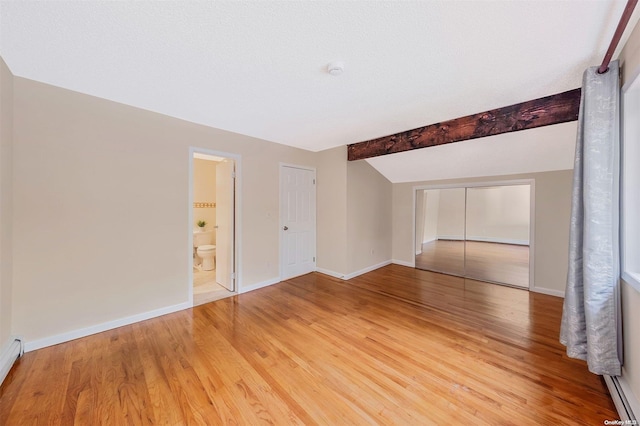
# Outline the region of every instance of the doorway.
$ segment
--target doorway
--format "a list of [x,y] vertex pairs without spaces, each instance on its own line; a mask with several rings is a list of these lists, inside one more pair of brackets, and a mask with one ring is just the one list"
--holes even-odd
[[281,261],[280,270],[281,279],[283,280],[315,271],[316,265],[316,170],[299,166],[280,164],[280,242],[281,250],[280,257]]
[[451,186],[415,187],[415,241],[415,268],[489,282],[527,289],[533,286],[533,272],[534,182],[530,180],[485,183]]
[[237,188],[239,159],[236,155],[201,149],[190,148],[189,206],[191,214],[189,224],[189,298],[194,306],[214,301],[237,294],[237,246],[236,241],[238,233],[238,193]]

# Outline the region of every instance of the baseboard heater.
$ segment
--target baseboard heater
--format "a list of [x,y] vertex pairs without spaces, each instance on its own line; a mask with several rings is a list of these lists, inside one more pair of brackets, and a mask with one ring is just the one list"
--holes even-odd
[[614,376],[606,376],[605,374],[604,378],[620,419],[624,421],[634,422],[639,419],[635,416],[640,416],[640,404],[627,384],[625,378]]
[[24,354],[24,348],[21,339],[15,338],[7,344],[5,346],[0,354],[0,385],[3,382],[10,370],[13,365],[18,358]]

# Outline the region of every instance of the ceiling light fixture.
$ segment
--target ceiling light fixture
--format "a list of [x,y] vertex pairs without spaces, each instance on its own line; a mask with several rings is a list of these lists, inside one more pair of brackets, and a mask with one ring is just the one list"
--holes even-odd
[[329,63],[327,67],[327,72],[333,76],[337,76],[343,73],[344,69],[344,65],[343,62],[339,61],[334,61],[330,63]]

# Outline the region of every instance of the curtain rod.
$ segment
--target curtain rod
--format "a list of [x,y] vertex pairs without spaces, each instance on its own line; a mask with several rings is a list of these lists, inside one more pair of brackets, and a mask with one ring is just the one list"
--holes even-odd
[[600,74],[607,72],[609,64],[616,48],[629,21],[638,0],[628,0],[627,4],[624,10],[605,56],[601,65],[597,71]]

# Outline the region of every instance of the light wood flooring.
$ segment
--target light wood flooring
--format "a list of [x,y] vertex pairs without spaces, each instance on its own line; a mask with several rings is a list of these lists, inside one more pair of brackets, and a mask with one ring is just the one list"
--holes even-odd
[[415,262],[416,268],[467,277],[479,280],[506,284],[529,288],[529,246],[471,241],[436,240],[422,245],[422,254],[416,255]]
[[193,424],[358,425],[381,424],[416,425],[598,425],[618,417],[602,379],[588,372],[584,362],[567,358],[558,338],[562,302],[560,298],[394,265],[387,266],[345,282],[315,272],[255,291],[25,354],[13,368],[0,389],[0,425],[94,425]]

